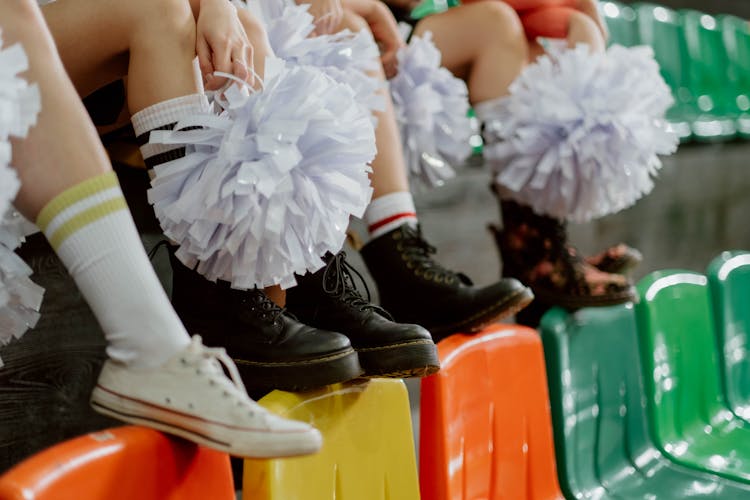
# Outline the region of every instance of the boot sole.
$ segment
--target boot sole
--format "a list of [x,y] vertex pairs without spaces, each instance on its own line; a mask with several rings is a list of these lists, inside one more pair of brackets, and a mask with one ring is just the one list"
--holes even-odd
[[534,298],[534,294],[530,288],[525,287],[505,299],[459,322],[449,325],[440,325],[428,328],[432,332],[434,337],[438,337],[441,339],[453,333],[476,333],[489,325],[513,315],[520,311],[530,304]]
[[612,293],[600,296],[578,297],[571,295],[567,295],[556,292],[551,292],[543,288],[533,288],[536,298],[539,302],[549,306],[559,306],[566,309],[570,309],[574,310],[589,307],[603,307],[617,305],[630,302],[638,302],[639,298],[634,288],[618,293]]
[[425,377],[439,371],[440,365],[436,345],[430,340],[417,340],[388,346],[357,349],[360,364],[364,371],[363,377],[370,378],[380,377],[397,378]]
[[216,422],[210,422],[200,417],[179,412],[150,403],[97,386],[92,393],[91,404],[92,408],[99,413],[131,424],[140,425],[162,431],[231,455],[246,458],[276,458],[308,455],[317,452],[323,443],[320,434],[314,429],[304,432],[275,432],[271,430],[244,428]]
[[348,350],[318,358],[288,362],[269,363],[246,360],[241,358],[233,357],[235,363],[246,387],[250,390],[271,390],[275,389],[293,392],[305,391],[320,388],[327,385],[346,382],[360,377],[363,372],[357,353],[352,348]]

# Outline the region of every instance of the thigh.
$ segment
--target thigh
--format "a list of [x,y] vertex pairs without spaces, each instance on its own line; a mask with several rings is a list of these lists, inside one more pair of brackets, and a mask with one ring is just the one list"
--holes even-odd
[[140,2],[128,0],[123,1],[103,0],[59,0],[43,7],[42,11],[63,63],[79,94],[84,96],[105,85],[127,74],[129,42],[129,29],[133,19],[132,10]]
[[496,30],[512,31],[518,29],[519,23],[518,17],[514,10],[502,2],[481,2],[476,2],[455,7],[442,13],[429,16],[420,20],[415,29],[415,35],[420,35],[428,31],[432,32],[434,43],[440,51],[442,56],[442,64],[456,76],[463,79],[467,77],[473,62],[486,44],[491,43],[491,38]]

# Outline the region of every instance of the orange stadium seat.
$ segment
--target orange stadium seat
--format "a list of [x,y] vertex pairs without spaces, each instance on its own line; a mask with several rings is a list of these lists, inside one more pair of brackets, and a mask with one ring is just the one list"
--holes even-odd
[[147,428],[128,426],[93,433],[58,444],[27,459],[0,477],[0,500],[233,500],[235,495],[229,456]]
[[516,325],[495,325],[474,336],[453,335],[438,344],[442,368],[439,373],[423,380],[421,398],[420,476],[421,497],[425,500],[560,500],[564,498],[558,484],[544,360],[541,342],[535,330]]

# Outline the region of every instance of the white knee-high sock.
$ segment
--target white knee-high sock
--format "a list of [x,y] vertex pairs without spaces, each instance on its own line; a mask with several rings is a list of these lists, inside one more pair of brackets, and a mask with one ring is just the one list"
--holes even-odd
[[405,191],[386,194],[372,200],[364,215],[364,220],[367,225],[370,236],[373,239],[383,235],[405,224],[416,226],[418,222],[414,202],[410,192]]
[[68,189],[51,200],[40,212],[37,222],[75,281],[103,329],[108,344],[107,351],[110,358],[132,366],[151,367],[159,365],[189,345],[189,337],[173,309],[148,259],[114,173],[110,172],[87,180]]

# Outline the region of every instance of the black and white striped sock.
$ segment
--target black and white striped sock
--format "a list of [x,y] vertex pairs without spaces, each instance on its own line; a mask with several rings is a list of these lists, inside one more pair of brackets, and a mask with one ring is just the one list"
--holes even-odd
[[205,94],[192,94],[161,102],[143,109],[132,116],[131,120],[146,166],[150,169],[157,165],[183,157],[185,153],[185,147],[179,145],[149,144],[150,131],[158,130],[171,130],[179,120],[196,113],[204,113],[208,111],[208,102]]

